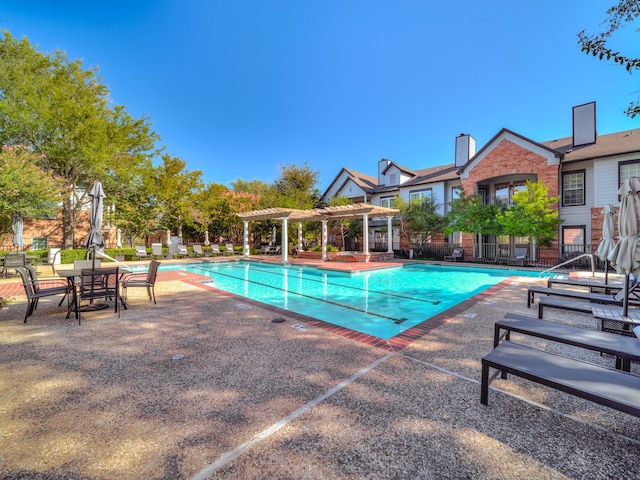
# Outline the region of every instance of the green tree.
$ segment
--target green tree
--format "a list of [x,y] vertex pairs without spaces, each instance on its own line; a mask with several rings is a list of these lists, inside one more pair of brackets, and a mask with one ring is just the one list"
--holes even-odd
[[503,233],[502,225],[498,222],[497,218],[501,211],[501,205],[490,203],[485,204],[483,196],[475,194],[465,194],[463,191],[459,198],[453,200],[450,204],[450,210],[446,217],[446,225],[444,231],[447,235],[456,232],[461,232],[474,234],[474,242],[477,235],[488,235],[490,234],[499,235]]
[[131,165],[155,155],[157,135],[151,131],[147,119],[133,119],[122,106],[110,106],[109,91],[97,75],[97,69],[86,69],[80,60],[71,61],[62,50],[46,55],[41,53],[24,38],[19,42],[4,29],[0,41],[0,142],[9,145],[25,145],[36,153],[45,155],[40,160],[42,167],[63,179],[69,189],[70,195],[64,197],[62,205],[64,244],[65,248],[72,248],[75,228],[80,218],[80,213],[87,191],[96,180],[105,181],[115,162],[127,162]]
[[198,170],[188,171],[185,162],[179,158],[164,154],[162,158],[163,163],[156,168],[153,191],[162,215],[160,227],[164,229],[169,229],[181,236],[183,226],[193,224],[194,220],[193,207],[198,194],[203,188],[202,179],[202,172]]
[[526,181],[526,189],[514,193],[512,198],[514,204],[498,215],[497,219],[503,226],[504,233],[510,235],[533,238],[539,245],[549,246],[556,235],[558,227],[561,222],[558,211],[554,207],[558,201],[559,197],[549,197],[548,187],[541,182],[534,182]]
[[[623,24],[633,22],[640,14],[640,2],[637,0],[620,0],[618,4],[612,7],[607,10],[607,19],[604,23],[608,27],[603,31],[593,35],[586,34],[584,29],[578,33],[578,42],[581,46],[581,50],[600,59],[612,60],[617,64],[624,67],[630,74],[635,70],[640,69],[640,58],[623,55],[619,51],[615,51],[609,47],[608,42],[612,37],[615,32],[624,26]],[[633,118],[640,113],[640,105],[638,101],[630,103],[625,112],[625,114]]]
[[25,218],[34,218],[49,214],[55,213],[58,205],[61,200],[62,186],[61,180],[41,168],[38,164],[40,158],[24,147],[14,147],[3,145],[0,154],[0,233],[10,232],[13,214],[20,214]]
[[[340,232],[342,243],[342,248],[344,249],[346,244],[345,241],[349,235],[351,223],[355,220],[343,219],[339,219],[329,222],[330,228],[338,228]],[[329,205],[330,207],[348,205],[352,203],[349,198],[338,194],[331,198]]]
[[275,181],[265,200],[268,207],[279,207],[301,209],[310,209],[318,206],[320,195],[319,189],[317,187],[318,183],[319,173],[311,169],[309,165],[305,162],[301,167],[292,164],[280,166],[280,175]]
[[396,199],[396,208],[400,209],[401,236],[403,232],[412,243],[418,243],[421,245],[428,243],[432,235],[436,233],[443,233],[445,226],[445,218],[437,212],[441,205],[436,201],[435,197],[426,197],[421,200],[415,200],[407,202],[400,198]]

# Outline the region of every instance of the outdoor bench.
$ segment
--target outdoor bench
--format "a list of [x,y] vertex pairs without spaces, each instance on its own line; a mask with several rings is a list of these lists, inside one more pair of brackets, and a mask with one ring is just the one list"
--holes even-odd
[[[528,309],[534,301],[535,294],[551,296],[557,296],[567,298],[587,300],[594,303],[613,304],[618,304],[622,305],[622,298],[618,299],[614,295],[601,293],[593,293],[575,290],[550,288],[535,285],[528,288],[527,295],[527,305]],[[638,304],[637,300],[630,300],[630,304]]]
[[638,339],[595,330],[591,330],[515,314],[506,314],[503,318],[495,323],[494,332],[494,348],[498,346],[501,339],[510,340],[510,333],[514,332],[598,352],[602,354],[608,354],[616,357],[616,368],[629,371],[631,361],[640,362],[640,343]]
[[498,372],[489,378],[489,368],[500,370],[502,378],[506,378],[509,373],[520,377],[635,416],[640,416],[640,377],[621,371],[603,367],[506,341],[505,340],[482,359],[481,390],[481,403],[488,406],[488,392],[490,382],[496,378]]

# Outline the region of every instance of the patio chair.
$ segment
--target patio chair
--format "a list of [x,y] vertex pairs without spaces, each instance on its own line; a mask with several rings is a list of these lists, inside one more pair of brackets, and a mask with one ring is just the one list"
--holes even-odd
[[4,259],[3,270],[3,275],[6,279],[9,268],[10,269],[14,269],[17,267],[24,267],[26,263],[26,254],[23,252],[11,252],[6,255]]
[[211,251],[212,255],[216,255],[217,256],[222,255],[222,253],[219,247],[219,245],[215,244],[211,246]]
[[115,304],[115,312],[120,316],[118,305],[120,299],[119,288],[119,267],[106,267],[108,268],[84,269],[81,270],[80,279],[80,283],[74,296],[73,306],[75,310],[76,317],[81,324],[80,305],[83,300],[87,300],[90,302],[100,299],[113,299]]
[[640,326],[638,326],[633,329],[635,335],[639,340],[640,338]]
[[74,270],[80,270],[88,268],[100,268],[101,266],[101,260],[88,260],[74,260]]
[[[64,295],[63,299],[68,295],[70,290],[68,285],[62,286],[56,286],[48,288],[43,288],[33,282],[32,277],[26,266],[24,267],[15,267],[18,274],[21,278],[27,299],[27,307],[23,323],[27,323],[27,318],[32,315],[36,308],[40,298],[59,295]],[[62,301],[58,304],[61,305]]]
[[184,245],[179,245],[177,246],[178,250],[176,255],[180,257],[187,257],[191,256],[189,255],[187,247]]
[[56,273],[54,266],[61,263],[61,248],[50,248],[47,255],[47,259],[43,261],[37,262],[37,265],[51,266],[53,275]]
[[514,253],[514,257],[509,260],[510,265],[520,264],[523,266],[525,265],[528,259],[528,248],[524,247],[516,247]]
[[156,243],[155,243],[151,245],[152,249],[152,256],[154,259],[159,258],[165,258],[162,247],[162,244]]
[[128,288],[143,287],[147,289],[147,293],[149,297],[149,300],[156,304],[156,299],[154,290],[158,268],[162,262],[152,260],[149,265],[149,270],[146,272],[142,272],[126,274],[122,278],[121,282],[123,293],[123,305],[127,305],[127,296]]
[[227,243],[226,245],[225,243],[225,248],[224,255],[233,255],[235,254],[232,243]]
[[456,261],[459,259],[463,260],[464,258],[463,253],[464,255],[464,251],[463,247],[455,247],[452,252],[451,255],[445,256],[444,255],[444,260],[447,261]]
[[135,246],[135,255],[136,255],[138,259],[144,259],[148,258],[148,256],[147,251],[145,246]]

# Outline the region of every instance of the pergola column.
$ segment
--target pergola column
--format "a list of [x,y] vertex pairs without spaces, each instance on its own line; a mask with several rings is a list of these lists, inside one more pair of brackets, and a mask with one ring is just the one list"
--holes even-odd
[[388,215],[387,219],[388,227],[388,248],[387,253],[393,253],[393,244],[392,246],[393,238],[392,221],[393,217]]
[[246,219],[243,223],[244,223],[244,227],[243,246],[243,254],[244,258],[248,258],[250,253],[249,244],[249,223]]
[[322,260],[325,261],[327,260],[327,240],[328,236],[327,231],[327,221],[328,220],[325,219],[321,220],[322,226],[322,236],[321,240],[322,248]]
[[302,251],[303,247],[303,235],[302,222],[298,222],[298,244],[297,249],[298,251]]
[[363,253],[366,255],[370,254],[369,253],[369,239],[368,218],[368,213],[363,213]]
[[288,226],[287,217],[282,217],[282,233],[281,240],[282,262],[287,264],[288,258]]

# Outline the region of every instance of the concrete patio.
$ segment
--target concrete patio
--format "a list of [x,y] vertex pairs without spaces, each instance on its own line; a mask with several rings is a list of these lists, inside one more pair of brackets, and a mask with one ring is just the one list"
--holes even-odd
[[[495,479],[639,478],[640,419],[513,377],[492,383],[488,407],[480,404],[480,358],[492,349],[494,322],[508,312],[536,315],[526,308],[526,287],[543,281],[519,276],[449,312],[438,326],[402,349],[376,347],[303,322],[297,316],[262,308],[253,302],[217,291],[201,283],[202,278],[185,272],[161,272],[156,288],[157,306],[149,302],[143,288],[129,292],[129,308],[118,317],[110,310],[84,314],[81,327],[54,300],[43,301],[26,325],[22,323],[26,300],[19,295],[0,311],[0,478],[75,479],[202,479],[209,478],[268,479],[388,479],[453,478]],[[551,351],[561,351],[590,362],[613,366],[613,358],[514,334],[514,340]],[[549,319],[597,329],[592,316],[550,310]],[[0,280],[0,295],[9,290],[8,280]],[[640,365],[632,364],[632,372],[640,375]]]

